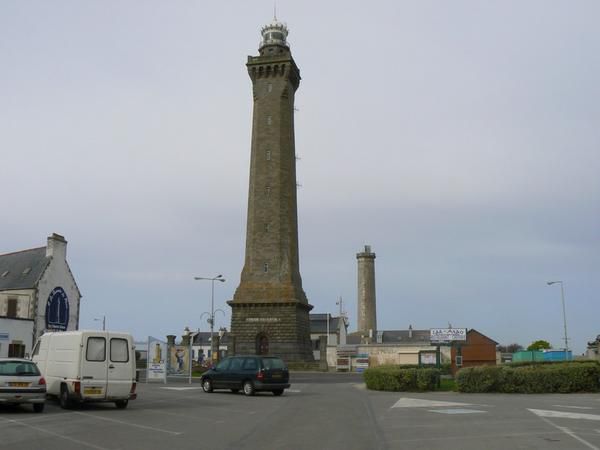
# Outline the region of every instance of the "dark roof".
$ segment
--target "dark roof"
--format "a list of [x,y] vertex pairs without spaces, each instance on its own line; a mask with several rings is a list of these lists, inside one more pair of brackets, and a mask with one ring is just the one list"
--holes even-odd
[[499,343],[492,339],[475,329],[470,329],[467,331],[467,335],[474,332],[478,334],[484,338],[492,342],[497,345],[499,345]]
[[[324,313],[317,313],[313,314],[309,314],[310,324],[310,333],[327,333],[327,320],[328,314]],[[334,317],[329,314],[329,329],[330,333],[336,331],[340,325],[340,317]]]
[[34,288],[48,265],[51,259],[46,257],[46,247],[42,247],[22,251],[0,255],[0,290],[23,289],[29,289]]
[[383,331],[383,336],[382,343],[407,343],[426,342],[430,342],[430,330],[416,330],[397,330]]
[[[373,343],[377,344],[377,334],[381,333],[382,333],[381,344],[409,344],[430,343],[430,330],[414,330],[386,330],[377,332],[373,337]],[[361,344],[361,332],[353,332],[347,336],[346,342],[349,344]]]

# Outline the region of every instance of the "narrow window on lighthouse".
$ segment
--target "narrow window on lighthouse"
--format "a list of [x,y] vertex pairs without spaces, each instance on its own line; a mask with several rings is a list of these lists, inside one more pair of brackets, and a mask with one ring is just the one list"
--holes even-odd
[[268,265],[269,264],[265,262],[263,266],[263,269],[265,273],[267,273],[269,268]]
[[272,151],[268,150],[266,152],[266,160],[271,160],[271,152]]
[[267,125],[271,125],[272,123],[272,116],[268,115],[270,116],[267,116]]
[[264,226],[264,230],[265,232],[269,232],[270,230],[270,226],[267,222]]
[[272,91],[272,83],[268,83],[267,86],[267,93],[273,92]]
[[269,196],[270,196],[271,192],[271,188],[272,187],[268,186],[266,188],[266,195]]

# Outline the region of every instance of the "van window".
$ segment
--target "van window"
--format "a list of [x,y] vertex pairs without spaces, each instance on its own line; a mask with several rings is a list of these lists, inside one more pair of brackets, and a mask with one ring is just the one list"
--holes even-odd
[[243,369],[246,370],[252,370],[256,371],[257,369],[257,363],[255,359],[253,358],[246,358],[244,362]]
[[264,358],[262,359],[263,365],[263,367],[268,370],[275,369],[284,369],[285,367],[284,363],[283,362],[280,358]]
[[242,363],[242,359],[238,358],[233,358],[231,361],[228,371],[238,371],[241,369]]
[[86,359],[89,361],[105,361],[106,357],[106,343],[105,338],[101,337],[90,337],[88,339],[86,353]]
[[32,356],[35,356],[39,354],[40,346],[40,342],[38,341],[35,346],[33,351]]
[[128,344],[127,339],[117,338],[112,338],[110,341],[110,360],[113,362],[129,362]]

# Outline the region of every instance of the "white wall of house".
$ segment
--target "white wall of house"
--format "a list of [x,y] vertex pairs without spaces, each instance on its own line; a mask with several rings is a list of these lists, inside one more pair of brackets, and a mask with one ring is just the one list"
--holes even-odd
[[33,342],[33,320],[16,319],[0,318],[0,357],[7,357],[8,355],[9,344],[19,343],[25,345],[25,353],[30,355]]
[[65,291],[69,304],[69,318],[67,330],[78,330],[79,315],[80,295],[74,279],[65,259],[57,255],[53,257],[51,262],[42,276],[38,284],[37,309],[35,316],[36,340],[46,329],[46,305],[51,293],[55,288],[60,287]]

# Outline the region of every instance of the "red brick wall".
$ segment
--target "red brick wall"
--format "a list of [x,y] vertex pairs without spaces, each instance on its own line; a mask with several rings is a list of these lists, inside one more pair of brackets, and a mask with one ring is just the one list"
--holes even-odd
[[456,367],[456,356],[458,355],[457,346],[460,345],[463,359],[463,363],[462,367],[466,367],[482,365],[496,365],[496,347],[497,343],[491,339],[475,330],[468,330],[466,342],[453,344],[451,351],[452,363],[452,373],[455,374],[460,367]]

